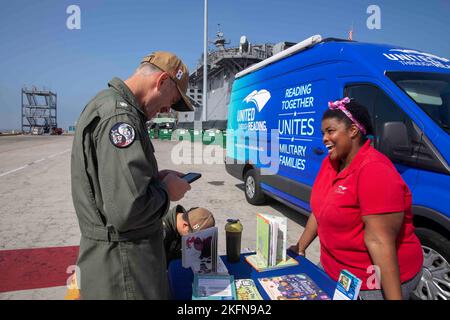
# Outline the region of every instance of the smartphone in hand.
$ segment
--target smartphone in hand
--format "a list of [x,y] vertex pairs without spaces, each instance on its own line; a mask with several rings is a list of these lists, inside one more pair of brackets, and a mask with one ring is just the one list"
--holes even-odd
[[181,178],[185,180],[189,183],[191,183],[195,181],[201,177],[201,174],[199,173],[195,173],[191,172],[181,177]]

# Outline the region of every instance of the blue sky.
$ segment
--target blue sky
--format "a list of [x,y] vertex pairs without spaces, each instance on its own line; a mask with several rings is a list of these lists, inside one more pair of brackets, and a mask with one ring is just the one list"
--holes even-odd
[[[156,50],[174,51],[193,71],[203,51],[203,0],[94,0],[84,1],[42,0],[38,1],[24,0],[6,1],[2,0],[0,12],[0,129],[21,128],[21,89],[24,85],[50,88],[58,93],[58,125],[65,129],[76,121],[85,104],[115,76],[125,79],[131,74],[143,56]],[[219,23],[231,45],[237,45],[241,35],[246,35],[250,43],[258,43],[288,41],[297,42],[315,34],[320,34],[324,37],[337,37],[346,38],[350,25],[354,25],[354,40],[365,42],[386,43],[422,50],[450,58],[450,0],[407,1],[359,0],[326,1],[276,0],[258,1],[254,0],[209,0],[209,39],[213,40]],[[70,30],[66,27],[67,7],[74,4],[81,8],[81,30]],[[381,30],[369,30],[366,25],[369,15],[365,10],[373,4],[381,8]]]

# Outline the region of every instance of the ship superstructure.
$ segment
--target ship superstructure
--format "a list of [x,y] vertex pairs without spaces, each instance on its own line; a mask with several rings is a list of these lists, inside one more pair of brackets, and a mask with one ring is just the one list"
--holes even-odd
[[195,108],[195,112],[180,112],[178,115],[178,125],[182,127],[189,127],[193,125],[193,121],[203,121],[203,129],[217,128],[222,130],[225,129],[231,90],[236,74],[246,68],[252,65],[270,57],[275,54],[295,44],[288,42],[282,42],[274,45],[269,43],[261,44],[251,44],[245,35],[240,38],[239,46],[227,48],[225,45],[229,44],[225,38],[223,32],[218,31],[216,35],[216,39],[212,42],[215,46],[215,50],[208,54],[208,69],[207,90],[206,94],[207,102],[206,119],[202,119],[203,107],[203,99],[205,95],[202,91],[203,83],[203,55],[195,69],[190,75],[189,82],[188,94],[193,101]]

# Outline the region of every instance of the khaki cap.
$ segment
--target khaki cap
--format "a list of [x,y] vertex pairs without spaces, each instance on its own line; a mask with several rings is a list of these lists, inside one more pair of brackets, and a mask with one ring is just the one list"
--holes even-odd
[[193,232],[199,231],[205,229],[215,226],[215,220],[211,212],[208,210],[204,208],[198,207],[200,208],[196,208],[192,209],[186,213],[186,216],[189,224],[192,229]]
[[189,98],[186,94],[187,90],[189,81],[189,72],[185,64],[175,55],[169,52],[161,51],[156,51],[142,59],[141,63],[150,63],[157,67],[163,71],[167,72],[171,78],[176,84],[182,98],[174,105],[170,107],[177,111],[195,111]]

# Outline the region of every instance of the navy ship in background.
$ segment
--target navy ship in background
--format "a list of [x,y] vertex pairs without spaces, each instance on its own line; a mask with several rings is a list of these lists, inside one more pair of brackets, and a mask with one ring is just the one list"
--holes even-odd
[[[219,30],[216,34],[216,39],[212,42],[215,46],[215,50],[208,53],[208,66],[207,93],[202,93],[203,83],[203,54],[196,67],[189,76],[188,96],[192,99],[195,110],[194,112],[180,112],[174,115],[176,118],[177,128],[193,129],[194,121],[202,121],[202,126],[203,130],[215,129],[222,130],[226,130],[228,108],[232,86],[236,74],[244,69],[296,44],[289,42],[282,42],[275,44],[268,43],[262,44],[251,44],[245,35],[241,36],[239,46],[228,48],[224,46],[230,43],[225,40],[223,32]],[[207,103],[206,119],[202,119],[203,105],[203,99],[206,95]]]

